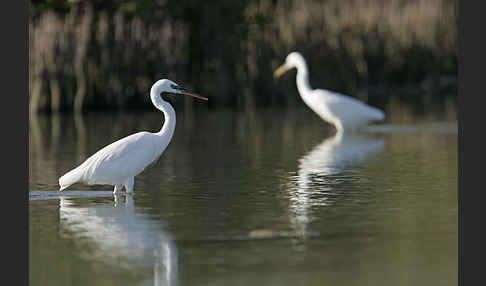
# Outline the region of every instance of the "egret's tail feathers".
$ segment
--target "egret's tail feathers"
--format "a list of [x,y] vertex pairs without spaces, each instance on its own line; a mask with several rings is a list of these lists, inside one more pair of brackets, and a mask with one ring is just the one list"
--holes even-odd
[[384,113],[381,113],[377,118],[378,121],[382,121],[386,118],[385,117]]
[[77,168],[76,168],[61,176],[59,179],[59,183],[60,187],[59,191],[62,191],[71,185],[77,182],[81,179],[82,175],[82,172]]
[[375,109],[374,112],[374,116],[373,114],[374,120],[379,121],[383,121],[385,118],[385,113],[382,111],[378,109]]

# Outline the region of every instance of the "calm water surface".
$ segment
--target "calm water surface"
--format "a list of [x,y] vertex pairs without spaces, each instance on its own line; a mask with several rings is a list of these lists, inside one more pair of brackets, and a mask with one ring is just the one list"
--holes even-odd
[[30,117],[29,141],[29,279],[31,285],[458,285],[457,126],[454,115],[431,112],[415,114],[403,109],[387,110],[388,121],[363,133],[336,138],[333,129],[306,108],[291,109],[244,112],[225,110],[178,110],[176,131],[171,143],[158,164],[136,177],[134,196],[112,196],[110,186],[74,185],[61,196],[57,191],[57,178],[105,145],[137,131],[158,131],[162,124],[162,115],[156,111]]

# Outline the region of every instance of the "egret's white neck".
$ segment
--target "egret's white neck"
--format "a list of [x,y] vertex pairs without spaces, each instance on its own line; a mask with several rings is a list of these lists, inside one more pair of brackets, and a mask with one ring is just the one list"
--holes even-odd
[[162,134],[167,135],[171,138],[173,134],[175,129],[176,121],[176,114],[174,109],[171,105],[171,104],[165,101],[164,100],[161,106],[162,106],[162,108],[156,107],[164,113],[164,124],[158,134]]
[[156,88],[151,88],[151,98],[152,102],[156,108],[163,112],[164,116],[164,123],[160,131],[155,134],[163,136],[167,136],[171,138],[174,132],[176,123],[176,114],[174,109],[171,104],[165,101],[161,98],[160,93]]
[[307,95],[309,95],[312,90],[309,82],[308,73],[308,69],[306,64],[304,60],[300,61],[296,64],[297,72],[296,83],[300,94],[303,98]]

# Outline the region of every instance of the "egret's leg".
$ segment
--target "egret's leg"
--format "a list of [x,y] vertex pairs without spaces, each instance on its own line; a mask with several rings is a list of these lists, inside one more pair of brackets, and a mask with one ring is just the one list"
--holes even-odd
[[126,192],[129,193],[133,193],[134,181],[134,177],[130,177],[132,178],[127,179],[124,185],[125,187]]
[[114,201],[114,206],[116,207],[120,204],[121,200],[121,192],[116,192],[118,193],[113,193]]
[[113,192],[115,194],[122,190],[123,186],[124,185],[115,185]]

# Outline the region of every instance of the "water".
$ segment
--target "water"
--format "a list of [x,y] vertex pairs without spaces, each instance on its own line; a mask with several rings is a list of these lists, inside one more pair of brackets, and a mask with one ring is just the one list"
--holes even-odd
[[441,112],[425,112],[417,114],[405,109],[387,110],[387,122],[356,135],[339,138],[333,136],[333,130],[305,107],[292,109],[243,112],[224,110],[179,110],[174,138],[159,163],[136,177],[134,196],[112,196],[112,187],[75,185],[63,194],[58,193],[57,178],[103,146],[126,135],[142,130],[157,131],[161,126],[161,115],[157,111],[120,113],[89,113],[82,116],[35,116],[30,118],[29,157],[29,279],[31,285],[455,285],[458,277],[457,127],[455,116]]

